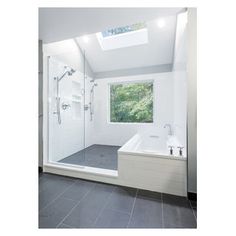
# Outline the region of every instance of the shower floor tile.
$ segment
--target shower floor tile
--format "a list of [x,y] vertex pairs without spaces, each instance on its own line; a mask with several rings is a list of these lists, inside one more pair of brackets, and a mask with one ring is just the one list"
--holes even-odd
[[100,168],[115,170],[117,170],[117,152],[120,147],[121,146],[100,145],[95,144],[90,146],[85,149],[78,152],[59,161],[59,162],[64,163],[78,165],[93,167]]

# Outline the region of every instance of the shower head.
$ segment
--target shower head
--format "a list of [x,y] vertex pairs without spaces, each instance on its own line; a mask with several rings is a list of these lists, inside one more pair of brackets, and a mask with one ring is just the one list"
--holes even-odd
[[75,71],[75,70],[71,68],[69,72],[68,70],[68,75],[71,76]]
[[93,87],[98,85],[99,84],[95,83],[95,80],[93,79],[89,81],[92,83],[93,83],[92,88],[95,88]]
[[75,70],[71,68],[71,69],[68,70],[68,67],[65,67],[66,69],[62,76],[59,78],[58,77],[58,81],[61,81],[63,77],[64,77],[67,73],[69,77],[70,76],[75,72]]

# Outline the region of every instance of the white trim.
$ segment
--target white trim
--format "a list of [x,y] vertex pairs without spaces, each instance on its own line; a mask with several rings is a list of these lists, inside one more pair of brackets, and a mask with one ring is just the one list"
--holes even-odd
[[79,172],[89,174],[103,176],[114,178],[117,178],[118,176],[118,171],[114,170],[105,169],[99,168],[90,167],[86,166],[80,166],[71,164],[51,162],[52,163],[45,164],[44,167],[46,168],[55,167],[62,170],[66,170]]
[[172,156],[168,155],[162,154],[151,153],[135,151],[128,151],[118,150],[118,154],[125,154],[133,156],[145,156],[143,155],[150,157],[156,158],[160,158],[172,160],[185,161],[187,161],[187,158],[184,156],[171,155]]

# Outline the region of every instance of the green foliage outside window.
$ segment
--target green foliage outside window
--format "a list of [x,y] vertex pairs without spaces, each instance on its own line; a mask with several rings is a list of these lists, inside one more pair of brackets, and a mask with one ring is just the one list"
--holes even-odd
[[146,123],[150,123],[153,122],[153,82],[147,82],[145,83],[138,83],[116,84],[110,85],[110,121],[113,122]]

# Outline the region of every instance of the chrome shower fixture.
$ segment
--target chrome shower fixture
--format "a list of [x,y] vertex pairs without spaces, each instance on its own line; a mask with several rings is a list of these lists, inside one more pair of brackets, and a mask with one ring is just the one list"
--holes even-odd
[[[58,124],[61,124],[61,109],[59,93],[59,83],[66,75],[71,76],[75,71],[75,70],[66,66],[65,65],[65,70],[63,74],[59,77],[54,77],[54,78],[56,81],[56,103],[57,111],[53,113],[56,114],[57,114],[58,120]],[[63,110],[65,110],[69,107],[71,106],[68,104],[64,104],[63,102]]]
[[68,74],[68,76],[71,76],[75,71],[75,70],[71,68],[70,70],[69,67],[65,67],[65,72],[59,77],[57,77],[53,78],[58,80],[56,81],[60,81],[63,79],[61,78],[65,78],[63,77]]
[[89,81],[92,83],[93,83],[93,84],[90,91],[90,101],[89,103],[90,107],[89,105],[90,109],[90,121],[94,120],[93,119],[94,111],[94,89],[97,85],[98,87],[98,84],[94,82],[96,81],[93,79]]

